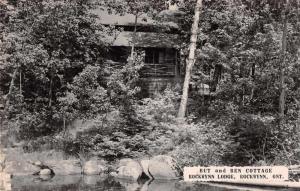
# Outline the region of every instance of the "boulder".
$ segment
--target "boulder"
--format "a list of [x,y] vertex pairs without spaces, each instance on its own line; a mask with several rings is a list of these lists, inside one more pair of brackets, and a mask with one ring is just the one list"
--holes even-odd
[[12,178],[13,177],[9,174],[2,172],[0,172],[0,190],[4,190],[9,191],[7,190],[12,190],[11,182]]
[[122,160],[120,161],[123,166],[121,166],[117,169],[117,173],[114,176],[117,178],[133,180],[138,180],[141,176],[143,172],[143,170],[141,166],[137,161],[132,160],[128,160],[127,159],[126,164],[124,160],[122,162]]
[[139,178],[142,174],[142,169],[140,168],[133,168],[129,166],[123,166],[118,168],[118,172],[116,177],[119,178],[123,179],[138,180]]
[[32,164],[39,167],[43,166],[42,162],[40,161],[34,161],[36,162],[32,162]]
[[110,172],[109,175],[113,177],[117,177],[118,176],[117,172]]
[[176,161],[176,160],[169,156],[163,155],[159,155],[154,157],[149,161],[149,166],[148,168],[150,173],[154,179],[176,179],[180,178],[182,174],[182,170],[181,169],[178,165]]
[[6,161],[5,163],[5,167],[3,171],[3,172],[17,176],[32,175],[40,171],[40,168],[27,162],[23,161]]
[[50,169],[43,169],[38,173],[41,175],[45,175],[43,176],[47,175],[51,175],[52,173]]
[[126,158],[122,159],[118,162],[117,166],[118,168],[122,166],[126,166],[128,163],[133,162],[137,162],[134,160],[129,158]]
[[146,160],[148,159],[144,160],[141,160],[140,163],[144,173],[149,177],[147,178],[153,179],[153,178],[149,172],[149,164],[150,160]]
[[104,161],[96,160],[92,160],[88,161],[84,164],[83,169],[84,174],[89,175],[98,175],[108,170],[107,169],[107,168]]
[[2,149],[0,149],[0,172],[3,172],[5,166],[6,158],[6,154],[3,153]]
[[1,150],[0,148],[0,163],[1,165],[5,163],[6,159],[6,154],[4,154]]
[[71,160],[54,160],[46,161],[45,164],[52,169],[55,175],[72,175],[81,174],[82,171],[81,166],[80,160],[73,159]]
[[12,175],[4,172],[0,172],[0,180],[11,180],[12,176]]

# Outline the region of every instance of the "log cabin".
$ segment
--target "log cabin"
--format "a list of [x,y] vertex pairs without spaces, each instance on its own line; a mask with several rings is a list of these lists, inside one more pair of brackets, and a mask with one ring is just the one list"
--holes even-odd
[[[142,93],[144,97],[150,96],[162,91],[167,87],[181,86],[184,78],[184,58],[182,58],[180,49],[181,43],[179,36],[179,28],[176,22],[176,17],[182,16],[181,13],[173,10],[166,10],[167,13],[163,11],[162,14],[166,14],[168,18],[163,21],[159,22],[145,15],[138,17],[137,22],[135,22],[135,16],[131,14],[117,15],[119,14],[110,14],[104,9],[95,11],[100,19],[100,23],[106,26],[113,26],[122,30],[121,32],[117,32],[114,37],[110,42],[109,57],[110,58],[107,62],[114,65],[119,66],[126,63],[131,51],[132,43],[134,39],[135,49],[144,53],[144,65],[140,72]],[[201,89],[202,95],[209,95],[209,86],[203,84]],[[168,15],[171,11],[171,17]],[[134,31],[136,25],[136,34]]]

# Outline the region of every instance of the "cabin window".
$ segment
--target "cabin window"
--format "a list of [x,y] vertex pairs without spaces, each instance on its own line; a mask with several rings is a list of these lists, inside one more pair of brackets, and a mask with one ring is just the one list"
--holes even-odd
[[[157,64],[159,63],[159,59],[162,57],[158,56],[163,53],[160,50],[156,49],[146,49],[145,52],[145,63],[150,64]],[[162,63],[162,60],[161,61]]]
[[176,75],[176,61],[177,57],[176,50],[172,49],[164,48],[146,48],[145,51],[145,65],[144,69],[143,74],[147,76],[172,76]]
[[114,61],[116,62],[125,63],[127,62],[128,56],[130,56],[130,51],[132,50],[128,47],[111,47],[109,51],[109,58]]

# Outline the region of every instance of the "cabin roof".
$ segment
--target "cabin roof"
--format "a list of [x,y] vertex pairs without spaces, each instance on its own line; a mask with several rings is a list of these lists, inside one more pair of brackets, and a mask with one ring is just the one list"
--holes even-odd
[[[167,48],[179,48],[180,43],[178,40],[179,38],[177,34],[160,33],[148,32],[137,32],[136,35],[136,40],[135,46],[137,47],[141,47],[145,48],[146,47]],[[127,32],[122,32],[117,35],[115,39],[111,40],[112,46],[130,46],[133,41],[134,32],[129,32],[125,31]]]
[[[100,17],[99,21],[101,24],[108,25],[128,26],[134,26],[135,20],[135,16],[132,14],[126,14],[122,15],[118,14],[109,14],[109,12],[104,8],[98,8],[100,9],[93,10],[93,13]],[[142,15],[138,17],[137,24],[139,26],[158,26],[175,28],[179,28],[177,24],[174,22],[168,21],[170,22],[165,21],[163,22],[159,22],[153,19],[147,15],[145,14]]]

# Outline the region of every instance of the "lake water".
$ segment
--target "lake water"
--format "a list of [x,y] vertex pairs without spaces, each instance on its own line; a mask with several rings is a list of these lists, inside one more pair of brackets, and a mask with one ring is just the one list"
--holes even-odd
[[80,175],[76,176],[65,176],[43,177],[25,176],[27,177],[16,177],[12,178],[11,183],[11,189],[15,191],[79,191],[123,191],[194,191],[198,190],[211,191],[216,191],[245,190],[256,191],[277,190],[283,191],[292,190],[294,189],[283,189],[250,187],[230,185],[212,184],[202,184],[198,183],[196,184],[186,183],[182,181],[160,181],[156,180],[150,181],[142,181],[138,182],[115,179],[111,177],[89,176],[83,176]]

